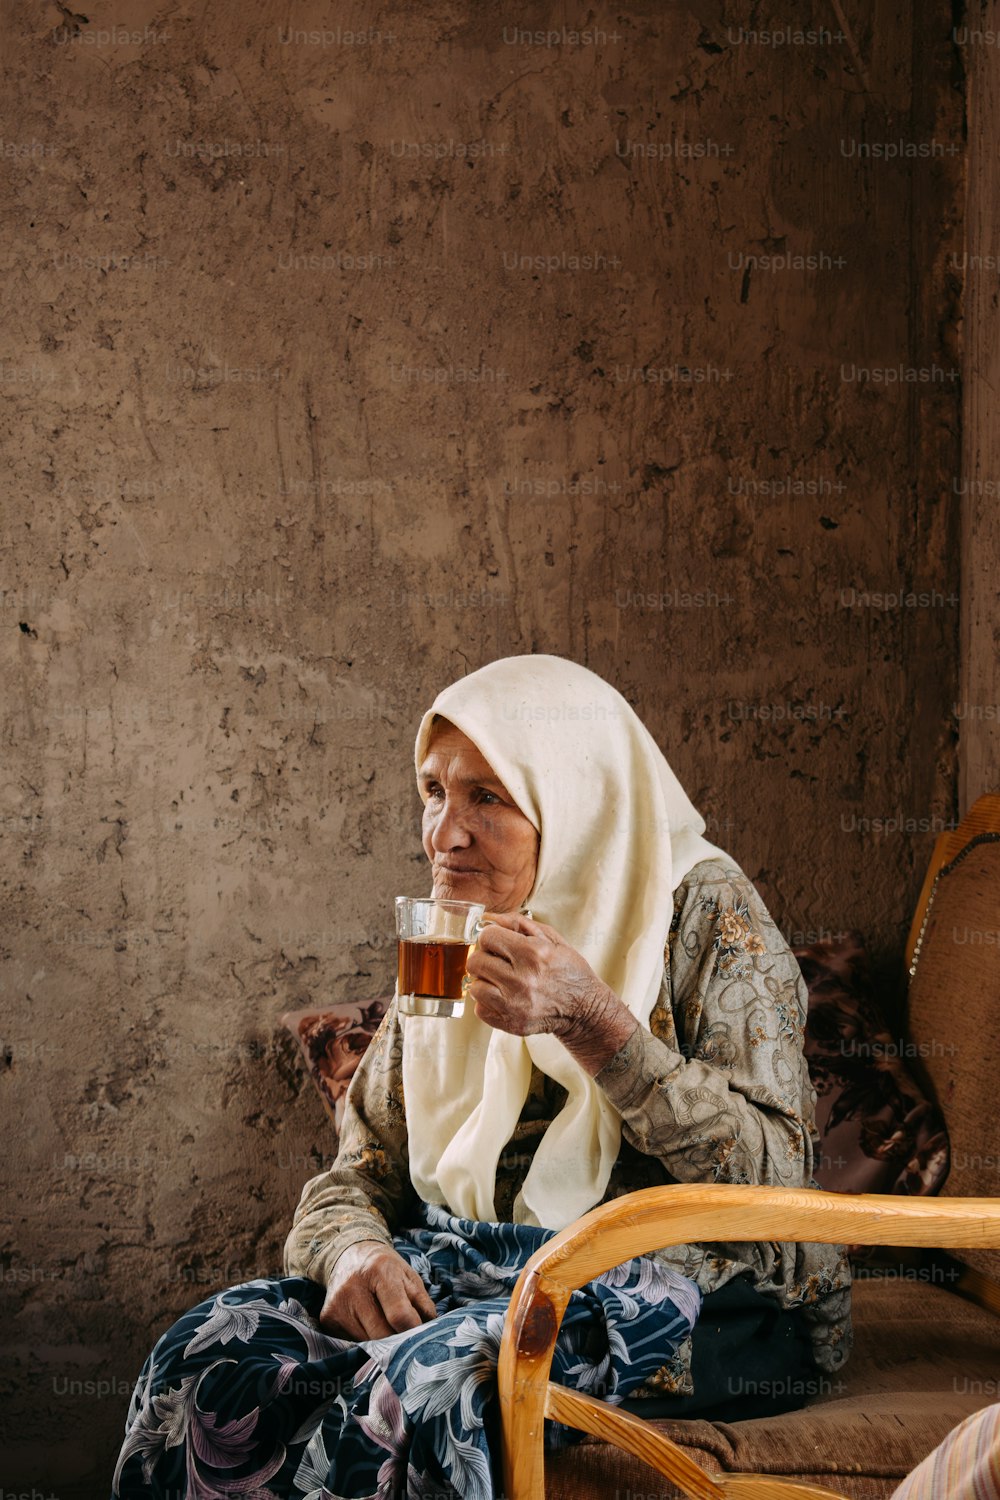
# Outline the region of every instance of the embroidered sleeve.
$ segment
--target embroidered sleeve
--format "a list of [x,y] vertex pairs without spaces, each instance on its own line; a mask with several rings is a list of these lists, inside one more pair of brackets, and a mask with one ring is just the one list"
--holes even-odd
[[284,1248],[285,1275],[302,1275],[326,1285],[337,1259],[348,1246],[360,1240],[378,1239],[391,1246],[393,1229],[398,1226],[415,1195],[409,1177],[402,1085],[402,1035],[395,1004],[391,1006],[353,1076],[346,1098],[338,1154],[331,1168],[305,1183]]
[[750,880],[735,866],[715,860],[699,864],[676,893],[675,914],[665,955],[665,980],[648,1028],[639,1028],[596,1077],[623,1118],[623,1136],[638,1149],[657,1158],[674,1181],[749,1183],[803,1186],[811,1181],[814,1095],[802,1053],[807,994],[797,963]]

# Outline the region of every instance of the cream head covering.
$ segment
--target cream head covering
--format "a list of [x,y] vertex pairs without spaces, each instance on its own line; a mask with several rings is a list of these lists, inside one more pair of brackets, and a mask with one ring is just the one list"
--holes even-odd
[[[695,863],[724,853],[702,837],[705,825],[648,731],[626,700],[602,678],[572,661],[549,655],[529,655],[496,660],[443,690],[421,720],[414,749],[417,772],[426,756],[433,715],[444,716],[475,744],[540,835],[536,879],[527,901],[535,919],[550,925],[588,961],[642,1025],[646,1025],[659,992],[675,888]],[[621,1119],[604,1093],[553,1034],[520,1037],[489,1027],[469,1006],[460,1020],[403,1016],[403,1081],[411,1179],[420,1197],[470,1219],[493,1221],[496,1165],[515,1128],[528,1093],[533,1062],[568,1091],[567,1102],[539,1141],[514,1209],[514,1221],[560,1229],[602,1200],[620,1147]]]

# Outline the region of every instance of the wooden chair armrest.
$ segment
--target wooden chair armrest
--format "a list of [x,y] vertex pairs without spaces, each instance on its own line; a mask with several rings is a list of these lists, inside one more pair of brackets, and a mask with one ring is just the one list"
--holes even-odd
[[887,1195],[850,1195],[813,1190],[720,1184],[646,1188],[597,1207],[554,1236],[529,1259],[514,1288],[502,1334],[498,1373],[502,1426],[505,1493],[509,1500],[540,1500],[544,1495],[543,1427],[552,1357],[558,1332],[571,1293],[613,1266],[654,1250],[685,1243],[773,1241],[958,1248],[1000,1248],[1000,1199],[891,1197]]

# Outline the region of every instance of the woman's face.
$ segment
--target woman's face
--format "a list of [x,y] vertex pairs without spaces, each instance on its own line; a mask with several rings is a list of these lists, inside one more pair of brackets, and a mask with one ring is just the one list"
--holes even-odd
[[433,870],[434,897],[483,903],[488,910],[500,913],[515,912],[524,903],[535,882],[539,836],[531,822],[524,816],[473,742],[451,723],[439,722],[434,728],[418,778],[425,798],[422,826],[422,843]]

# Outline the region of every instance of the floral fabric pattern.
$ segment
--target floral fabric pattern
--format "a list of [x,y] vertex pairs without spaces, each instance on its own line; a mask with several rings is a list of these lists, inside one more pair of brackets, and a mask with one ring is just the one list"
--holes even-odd
[[717,955],[717,973],[734,976],[751,972],[750,958],[767,952],[763,937],[753,929],[748,899],[737,899],[730,906],[722,907],[717,897],[710,896],[702,898],[702,909],[714,917],[717,930],[712,945]]
[[[114,1475],[112,1500],[370,1500],[388,1495],[489,1500],[500,1492],[496,1369],[504,1317],[514,1282],[531,1254],[552,1235],[546,1229],[458,1220],[436,1206],[424,1205],[418,1226],[395,1238],[395,1249],[422,1276],[438,1315],[417,1329],[358,1343],[326,1334],[317,1323],[325,1292],[317,1282],[297,1277],[255,1280],[223,1291],[189,1311],[157,1342],[140,1375],[129,1409],[125,1439]],[[615,1404],[631,1396],[691,1332],[702,1300],[696,1285],[648,1257],[638,1257],[600,1276],[572,1296],[557,1340],[552,1379]],[[548,1446],[576,1440],[568,1428],[546,1423]]]

